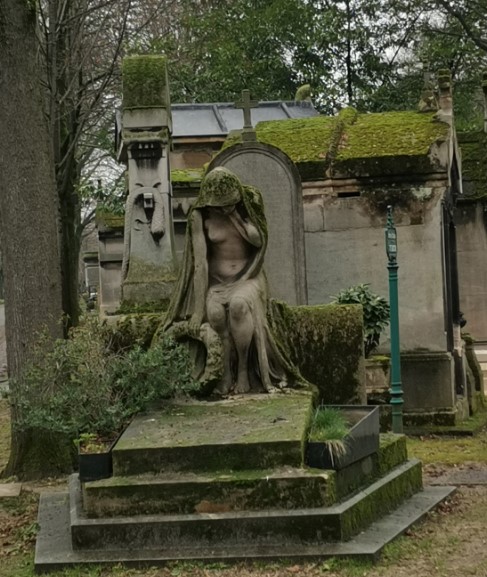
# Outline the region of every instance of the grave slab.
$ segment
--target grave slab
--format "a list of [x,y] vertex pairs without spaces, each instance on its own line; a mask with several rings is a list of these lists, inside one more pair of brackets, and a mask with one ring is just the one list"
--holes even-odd
[[300,467],[303,462],[303,440],[312,411],[312,395],[308,392],[291,391],[269,395],[247,395],[220,401],[189,401],[169,404],[160,411],[136,417],[113,449],[113,466],[114,476],[132,475],[173,471],[188,471],[192,472],[225,469],[263,469],[280,466]]

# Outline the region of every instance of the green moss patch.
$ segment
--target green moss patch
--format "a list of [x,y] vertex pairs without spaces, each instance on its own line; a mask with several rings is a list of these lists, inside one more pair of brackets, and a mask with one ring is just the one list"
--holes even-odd
[[362,307],[358,305],[339,305],[299,306],[291,307],[279,301],[272,301],[271,323],[286,355],[298,368],[304,378],[319,389],[319,401],[324,404],[353,404],[365,402],[366,395],[363,350],[363,320]]
[[248,395],[223,401],[199,401],[172,403],[160,411],[150,415],[137,417],[124,434],[113,450],[114,468],[117,475],[134,474],[157,470],[194,471],[220,470],[224,468],[237,470],[266,468],[286,465],[300,467],[303,461],[303,440],[309,425],[309,416],[313,403],[312,394],[293,392],[270,395]]
[[143,55],[124,58],[122,66],[123,95],[122,106],[125,109],[161,107],[166,108],[169,104],[168,97],[168,86],[166,66],[166,57],[155,55]]
[[177,169],[171,170],[171,182],[176,184],[200,183],[203,178],[205,172],[204,168],[190,168],[188,169]]
[[341,518],[341,539],[348,539],[355,534],[374,521],[397,507],[397,506],[422,488],[422,472],[421,463],[418,461],[412,464],[399,475],[382,484],[379,488],[373,491],[369,491],[352,507],[345,511]]
[[[275,146],[285,152],[297,166],[303,180],[324,179],[328,172],[352,176],[386,174],[406,174],[411,171],[422,172],[430,172],[435,169],[428,155],[431,146],[448,138],[450,128],[448,124],[436,119],[434,113],[421,113],[413,111],[390,112],[369,114],[359,114],[352,108],[346,108],[334,117],[317,116],[312,118],[262,122],[257,124],[256,129],[257,138],[261,142]],[[224,148],[241,141],[241,133],[229,135]]]
[[464,183],[464,192],[466,196],[466,200],[477,200],[487,197],[487,134],[483,132],[458,133],[458,139],[462,157],[462,172]]
[[348,126],[338,150],[337,160],[341,160],[374,157],[409,156],[422,156],[427,154],[432,144],[447,139],[449,132],[448,124],[435,120],[433,113],[420,113],[412,111],[400,111],[358,115],[357,121]]

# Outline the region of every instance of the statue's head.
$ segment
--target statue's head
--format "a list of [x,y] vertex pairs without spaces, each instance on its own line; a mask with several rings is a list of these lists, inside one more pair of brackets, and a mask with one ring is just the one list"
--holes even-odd
[[217,167],[207,174],[203,180],[201,185],[199,197],[197,203],[200,206],[223,207],[237,204],[242,198],[242,184],[236,175],[229,170],[223,167]]

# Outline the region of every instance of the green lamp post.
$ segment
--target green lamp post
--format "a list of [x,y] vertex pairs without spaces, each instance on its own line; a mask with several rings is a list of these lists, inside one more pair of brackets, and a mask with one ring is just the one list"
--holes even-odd
[[403,394],[401,378],[400,355],[399,326],[398,293],[398,274],[397,251],[397,232],[394,224],[392,212],[392,206],[387,206],[387,222],[385,232],[386,251],[388,259],[389,287],[390,315],[391,363],[391,385],[392,427],[394,433],[403,433]]

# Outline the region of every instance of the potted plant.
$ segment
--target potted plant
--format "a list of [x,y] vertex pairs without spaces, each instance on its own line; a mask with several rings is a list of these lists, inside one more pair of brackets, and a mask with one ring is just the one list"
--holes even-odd
[[82,482],[107,478],[112,475],[112,464],[111,451],[117,440],[104,439],[93,433],[83,433],[75,442],[78,448],[78,456],[79,478]]
[[379,408],[372,406],[351,405],[335,406],[321,406],[316,409],[310,428],[306,452],[306,465],[315,468],[340,470],[357,461],[377,452],[379,448]]

